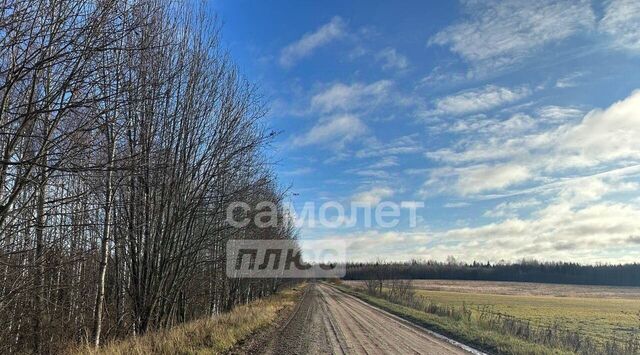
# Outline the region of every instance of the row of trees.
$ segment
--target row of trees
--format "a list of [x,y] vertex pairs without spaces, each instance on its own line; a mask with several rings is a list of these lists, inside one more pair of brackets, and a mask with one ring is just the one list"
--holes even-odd
[[579,263],[523,261],[515,263],[482,263],[476,262],[470,263],[458,262],[451,257],[447,262],[429,261],[395,262],[355,263],[346,264],[347,273],[344,279],[351,280],[378,280],[381,285],[382,280],[395,279],[438,279],[531,282],[594,285],[630,286],[640,286],[640,264],[596,265],[583,265]]
[[200,10],[185,4],[160,0],[0,0],[0,352],[56,353],[73,341],[87,341],[97,345],[104,339],[125,336],[228,310],[237,304],[275,292],[277,281],[253,281],[226,278],[224,268],[226,240],[241,238],[293,239],[294,232],[283,216],[276,225],[258,229],[252,223],[242,228],[230,227],[224,218],[229,203],[240,200],[253,205],[265,200],[282,207],[283,191],[279,191],[265,159],[265,149],[272,136],[261,123],[264,111],[252,86],[242,78],[219,44],[219,27]]

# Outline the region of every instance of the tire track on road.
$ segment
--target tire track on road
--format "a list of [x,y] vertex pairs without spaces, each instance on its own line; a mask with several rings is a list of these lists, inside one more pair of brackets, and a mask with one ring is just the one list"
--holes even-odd
[[311,282],[302,297],[283,326],[274,331],[272,336],[261,346],[253,349],[251,353],[287,355],[292,354],[419,354],[440,355],[458,355],[469,354],[482,355],[484,354],[438,334],[432,332],[370,305],[327,284]]

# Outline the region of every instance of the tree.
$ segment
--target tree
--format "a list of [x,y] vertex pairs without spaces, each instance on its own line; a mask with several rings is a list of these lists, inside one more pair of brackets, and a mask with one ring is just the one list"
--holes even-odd
[[276,292],[282,280],[227,279],[224,268],[226,241],[241,238],[294,239],[296,232],[283,217],[271,228],[233,227],[225,220],[227,206],[239,200],[255,206],[262,201],[273,202],[284,216],[283,195],[264,155],[272,135],[261,121],[265,111],[252,85],[239,74],[230,58],[220,46],[219,25],[195,5],[166,0],[90,0],[67,2],[48,0],[16,0],[0,4],[0,242],[0,352],[58,353],[71,341],[86,342],[97,346],[105,340],[136,334],[228,310],[238,304]]

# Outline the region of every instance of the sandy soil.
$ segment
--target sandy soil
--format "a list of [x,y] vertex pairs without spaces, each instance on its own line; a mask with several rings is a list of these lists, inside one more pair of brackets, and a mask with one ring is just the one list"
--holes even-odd
[[429,354],[433,355],[456,354],[469,354],[470,352],[451,341],[367,304],[328,285],[318,283],[310,285],[298,306],[292,313],[288,320],[272,331],[262,346],[252,348],[251,353],[272,354]]

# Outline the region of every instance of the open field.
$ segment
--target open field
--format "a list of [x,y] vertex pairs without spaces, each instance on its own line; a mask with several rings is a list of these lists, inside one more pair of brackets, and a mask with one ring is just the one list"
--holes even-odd
[[437,281],[433,283],[425,279],[415,283],[417,294],[437,303],[460,305],[465,303],[473,309],[482,306],[489,307],[489,311],[496,312],[531,321],[537,324],[550,325],[556,324],[597,337],[619,336],[640,331],[640,288],[572,285],[557,285],[499,282],[465,281]]
[[302,293],[303,286],[287,290],[265,299],[254,301],[247,305],[238,306],[230,312],[211,318],[203,319],[179,325],[166,330],[151,332],[139,337],[134,337],[119,341],[114,341],[96,350],[91,347],[77,347],[68,350],[68,354],[118,355],[141,354],[222,354],[227,352],[250,335],[263,328],[270,326],[276,319],[281,311],[293,307]]
[[516,282],[476,281],[450,280],[414,280],[413,285],[416,289],[434,291],[446,291],[468,293],[475,293],[479,292],[489,294],[531,296],[548,296],[563,297],[633,299],[640,300],[640,287],[597,286],[583,285],[550,284],[538,283]]
[[[482,314],[493,315],[497,314],[530,322],[532,326],[555,327],[579,333],[591,337],[600,343],[612,338],[623,339],[640,332],[640,288],[535,284],[503,282],[426,280],[416,280],[413,284],[416,294],[433,303],[446,306],[465,307],[477,318]],[[348,286],[365,287],[362,281],[346,281]]]

